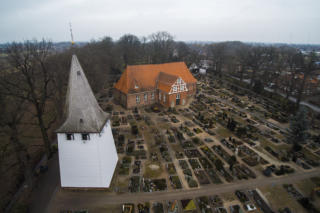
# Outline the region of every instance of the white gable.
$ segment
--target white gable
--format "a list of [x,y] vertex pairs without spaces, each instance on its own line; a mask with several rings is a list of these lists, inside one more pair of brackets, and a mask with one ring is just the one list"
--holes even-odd
[[171,89],[169,93],[170,94],[178,93],[183,92],[184,92],[188,91],[186,83],[182,80],[183,79],[179,77],[176,81],[171,87]]

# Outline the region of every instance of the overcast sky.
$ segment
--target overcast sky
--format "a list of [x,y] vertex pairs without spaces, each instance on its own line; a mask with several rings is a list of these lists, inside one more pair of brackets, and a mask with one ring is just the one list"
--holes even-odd
[[108,36],[117,39],[123,34],[130,33],[139,36],[146,36],[157,31],[167,31],[175,36],[175,40],[192,41],[219,41],[234,40],[258,42],[312,43],[320,44],[320,0],[124,0],[21,0],[2,0],[0,6],[0,43],[12,41],[21,41],[34,38],[46,38],[56,41],[70,41],[69,23],[71,20],[75,41],[88,41]]

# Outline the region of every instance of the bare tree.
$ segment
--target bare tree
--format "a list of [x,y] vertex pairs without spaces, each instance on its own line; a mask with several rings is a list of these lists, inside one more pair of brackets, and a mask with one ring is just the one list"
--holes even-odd
[[24,176],[24,178],[30,188],[32,188],[33,184],[32,166],[26,145],[20,140],[20,138],[22,127],[21,129],[22,120],[27,110],[27,101],[24,99],[20,99],[15,97],[9,96],[1,96],[1,101],[0,102],[3,110],[0,119],[0,126],[4,134],[8,135],[10,142],[12,146],[17,159],[20,171]]
[[249,52],[249,60],[250,58],[248,65],[251,67],[252,71],[250,81],[250,87],[252,88],[256,79],[256,74],[261,70],[262,66],[264,63],[264,57],[266,53],[265,52],[265,48],[261,46],[252,46]]
[[37,119],[37,124],[40,128],[45,149],[48,157],[51,157],[51,146],[48,134],[48,130],[55,121],[55,115],[47,113],[47,104],[54,91],[50,88],[52,79],[52,74],[49,70],[46,63],[51,50],[52,50],[52,43],[45,40],[39,41],[26,41],[23,43],[12,43],[7,46],[8,61],[12,68],[11,73],[3,73],[3,77],[0,84],[7,95],[24,100],[33,105],[33,111],[32,111]]
[[311,75],[316,69],[316,65],[315,64],[316,60],[316,56],[314,52],[311,52],[311,53],[303,57],[302,71],[303,77],[301,82],[298,88],[298,92],[297,97],[296,106],[298,109],[302,98],[302,96],[305,90],[305,86],[306,82]]
[[118,44],[121,53],[125,64],[125,66],[134,64],[138,63],[141,56],[141,44],[139,39],[137,36],[129,34],[126,34],[119,39]]
[[174,43],[173,36],[168,33],[169,32],[162,31],[160,32],[154,33],[149,36],[151,49],[152,55],[151,53],[152,59],[152,63],[161,63],[168,62],[170,59],[172,55],[173,51],[173,45]]
[[209,51],[208,51],[211,58],[214,63],[215,67],[215,71],[218,75],[220,78],[222,74],[222,66],[224,65],[226,58],[226,44],[224,43],[217,43],[209,46]]
[[236,51],[236,59],[238,62],[240,66],[240,80],[242,83],[243,79],[243,75],[247,68],[248,68],[250,57],[249,53],[250,51],[250,46],[246,44],[243,44],[237,48]]

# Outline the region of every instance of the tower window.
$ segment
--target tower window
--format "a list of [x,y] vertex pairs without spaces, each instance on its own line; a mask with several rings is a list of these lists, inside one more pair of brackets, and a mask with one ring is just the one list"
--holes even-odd
[[90,140],[90,135],[86,133],[82,134],[82,140]]
[[74,135],[70,133],[67,133],[66,136],[67,140],[74,140]]

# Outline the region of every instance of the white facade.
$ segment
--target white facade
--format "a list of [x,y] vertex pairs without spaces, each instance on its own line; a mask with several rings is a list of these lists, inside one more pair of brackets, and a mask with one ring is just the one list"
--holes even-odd
[[109,187],[117,164],[118,158],[111,128],[110,120],[108,120],[100,133],[89,133],[90,140],[82,140],[82,133],[74,133],[73,136],[74,136],[73,140],[67,140],[67,133],[57,133],[58,140],[60,172],[61,182],[61,187],[84,187],[105,188]]

